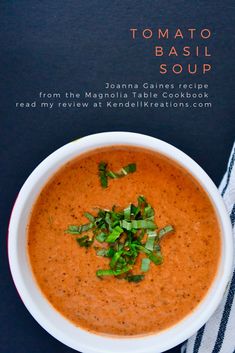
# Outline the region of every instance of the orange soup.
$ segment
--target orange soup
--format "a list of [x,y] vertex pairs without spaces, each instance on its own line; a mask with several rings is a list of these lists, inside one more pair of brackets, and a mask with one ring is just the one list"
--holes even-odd
[[[79,156],[62,167],[48,182],[42,190],[33,208],[28,227],[28,253],[35,278],[42,292],[55,309],[77,326],[96,333],[125,336],[151,334],[167,328],[175,324],[195,309],[206,294],[216,274],[221,251],[220,229],[214,209],[208,196],[196,180],[181,166],[157,153],[141,148],[126,146],[114,146],[94,150]],[[97,255],[97,240],[90,247],[80,246],[74,236],[65,232],[69,225],[79,225],[88,223],[85,212],[95,216],[98,209],[111,210],[114,205],[120,210],[131,204],[135,204],[140,195],[144,195],[155,212],[154,221],[160,230],[168,224],[173,226],[175,230],[162,238],[160,243],[163,262],[157,266],[152,261],[142,277],[141,262],[144,254],[139,255],[130,273],[141,274],[141,281],[128,281],[123,276],[97,276],[97,270],[109,268],[110,258]],[[122,167],[133,163],[137,166],[135,171],[116,179],[109,177],[107,188],[102,187],[98,169],[101,161],[106,162],[110,171],[120,171]],[[84,234],[90,236],[93,231],[88,229]]]

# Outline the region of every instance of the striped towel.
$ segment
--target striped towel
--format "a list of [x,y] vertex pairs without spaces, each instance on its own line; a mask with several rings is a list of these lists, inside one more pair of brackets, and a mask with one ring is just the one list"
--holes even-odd
[[[222,301],[214,314],[204,326],[182,346],[181,353],[235,353],[235,302],[234,298],[235,292],[235,267],[234,269],[233,276]],[[219,189],[223,198],[233,226],[233,234],[235,238],[235,143],[234,143],[227,170],[220,185]]]

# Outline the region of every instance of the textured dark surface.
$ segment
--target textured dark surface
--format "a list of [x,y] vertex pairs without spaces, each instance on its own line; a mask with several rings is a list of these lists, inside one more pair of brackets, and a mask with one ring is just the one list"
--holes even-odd
[[[28,313],[17,294],[11,279],[7,262],[6,243],[7,224],[14,201],[23,182],[36,165],[54,150],[77,137],[96,132],[112,130],[122,130],[146,133],[164,140],[180,148],[198,162],[218,185],[224,172],[234,137],[235,127],[234,121],[233,84],[234,70],[232,54],[234,40],[232,14],[234,7],[233,1],[99,1],[9,1],[0,2],[1,28],[0,37],[1,45],[0,68],[1,72],[0,83],[1,87],[0,148],[1,171],[0,176],[0,190],[1,206],[0,210],[1,238],[1,289],[0,293],[1,317],[0,349],[2,353],[49,352],[64,353],[73,351],[57,341],[44,331]],[[90,87],[98,90],[106,82],[164,81],[183,82],[193,81],[185,75],[176,78],[170,75],[164,79],[159,75],[155,59],[150,53],[151,44],[141,41],[131,42],[128,30],[132,26],[136,27],[201,28],[210,27],[214,33],[209,45],[212,53],[213,72],[205,77],[197,76],[193,82],[209,82],[213,99],[213,109],[129,110],[122,109],[109,111],[106,109],[77,111],[14,109],[14,101],[30,100],[41,91],[56,91],[77,90]],[[179,353],[179,347],[169,351]]]

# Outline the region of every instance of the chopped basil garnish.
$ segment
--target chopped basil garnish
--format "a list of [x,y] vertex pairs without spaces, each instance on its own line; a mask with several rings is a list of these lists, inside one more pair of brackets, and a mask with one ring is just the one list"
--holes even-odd
[[86,235],[84,236],[76,239],[77,243],[82,247],[86,247],[86,248],[90,247],[93,242],[93,239],[88,239],[90,238]]
[[81,234],[83,232],[87,231],[93,227],[93,224],[91,223],[87,224],[85,224],[80,226],[72,225],[71,224],[65,232],[71,234]]
[[[168,225],[158,231],[158,228],[154,220],[155,211],[147,202],[145,196],[139,196],[137,206],[132,204],[122,210],[118,210],[114,205],[111,210],[99,209],[96,216],[87,212],[83,215],[91,222],[83,225],[70,225],[65,232],[69,234],[76,235],[89,231],[89,235],[80,236],[76,238],[77,243],[82,247],[88,248],[95,242],[94,246],[97,256],[105,257],[110,259],[109,265],[109,269],[99,269],[95,274],[100,278],[104,276],[113,276],[125,279],[130,282],[138,282],[144,279],[144,274],[132,274],[133,268],[140,253],[144,256],[141,261],[141,273],[149,271],[151,262],[156,265],[160,265],[163,261],[163,257],[161,253],[160,240],[164,235],[174,231],[173,226]],[[103,162],[102,168],[106,171],[106,164]]]
[[147,232],[148,236],[147,241],[145,245],[145,248],[152,251],[154,250],[154,246],[157,235],[156,231],[149,231]]
[[163,262],[163,258],[161,253],[159,252],[155,255],[152,251],[149,255],[148,253],[148,257],[155,265],[159,265]]
[[117,264],[118,260],[120,260],[121,255],[123,254],[123,250],[120,250],[116,252],[112,258],[110,262],[110,266],[112,269],[115,268],[116,264]]
[[168,225],[166,226],[159,231],[158,235],[160,239],[165,235],[169,233],[174,231],[174,229],[172,225]]
[[134,173],[136,170],[136,164],[134,163],[130,164],[128,164],[128,165],[122,168],[121,172],[125,175],[129,174],[130,173]]
[[126,266],[120,269],[112,270],[107,269],[109,270],[101,270],[103,269],[97,270],[96,274],[98,277],[107,276],[111,275],[118,276],[122,274],[130,271],[131,270],[131,266]]
[[100,162],[99,165],[98,170],[99,168],[99,173],[101,185],[103,188],[107,188],[108,184],[107,173],[106,169],[107,165],[105,162]]
[[107,170],[107,163],[103,162],[100,162],[98,168],[101,186],[104,188],[107,188],[108,184],[108,178],[114,179],[118,179],[123,177],[131,173],[134,173],[136,170],[136,164],[134,163],[128,164],[127,166],[120,168],[122,169],[118,172],[114,172],[110,170]]
[[84,215],[90,222],[94,222],[95,221],[95,217],[91,214],[87,212],[85,212]]
[[102,242],[100,243],[104,242],[107,236],[107,234],[103,232],[100,233],[95,237],[97,241]]
[[138,205],[141,209],[142,205],[143,207],[147,206],[146,200],[144,196],[142,195],[138,197]]
[[112,243],[115,242],[124,231],[123,228],[119,227],[121,226],[116,226],[113,230],[108,236],[106,239],[107,244],[108,243]]
[[107,276],[114,275],[114,273],[115,271],[111,269],[108,269],[104,270],[97,270],[96,275],[99,277],[103,276]]
[[143,280],[144,279],[144,275],[142,274],[140,275],[130,275],[126,277],[127,281],[129,282],[133,282],[137,283]]
[[108,250],[104,248],[100,248],[102,249],[98,249],[96,252],[97,255],[100,256],[107,257],[107,254]]
[[147,272],[149,270],[150,264],[150,259],[148,258],[143,258],[141,264],[141,271],[143,272]]

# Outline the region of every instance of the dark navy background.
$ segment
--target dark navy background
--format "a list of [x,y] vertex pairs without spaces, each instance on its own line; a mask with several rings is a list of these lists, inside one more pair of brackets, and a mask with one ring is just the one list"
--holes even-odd
[[[50,153],[67,142],[90,133],[113,130],[122,130],[140,132],[155,136],[168,142],[183,150],[198,162],[218,185],[225,170],[235,133],[233,96],[234,84],[234,48],[233,15],[234,1],[108,1],[104,0],[100,1],[41,1],[9,0],[0,2],[1,29],[0,82],[1,107],[0,126],[0,197],[1,251],[1,288],[0,295],[1,311],[0,352],[5,353],[42,353],[65,353],[73,351],[57,341],[44,331],[28,313],[17,294],[12,281],[7,263],[6,240],[7,227],[11,209],[19,189],[31,171]],[[82,89],[91,88],[99,90],[105,82],[191,82],[209,82],[213,105],[212,109],[191,109],[110,110],[63,110],[16,109],[14,105],[16,101],[32,101],[39,91],[78,91]],[[139,41],[132,42],[128,31],[130,27],[195,28],[211,28],[213,32],[212,38],[208,43],[212,57],[213,71],[204,77],[189,78],[186,74],[175,79],[174,75],[164,76],[159,75],[158,60],[151,54],[155,42]],[[179,347],[170,351],[179,353]],[[186,63],[189,59],[179,60]],[[198,64],[204,59],[197,59]]]

